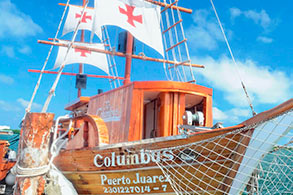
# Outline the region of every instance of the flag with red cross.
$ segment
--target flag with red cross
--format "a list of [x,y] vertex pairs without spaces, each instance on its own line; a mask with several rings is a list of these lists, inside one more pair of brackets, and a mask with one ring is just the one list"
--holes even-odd
[[112,25],[117,26],[124,29],[128,31],[137,39],[147,45],[151,47],[164,56],[164,54],[160,24],[161,15],[160,14],[160,7],[156,5],[150,3],[143,0],[95,0],[95,11],[94,28],[99,28],[104,25]]
[[[87,30],[91,31],[92,29],[93,22],[94,18],[94,11],[95,10],[86,8],[82,17],[83,8],[81,7],[74,6],[70,5],[66,20],[64,26],[62,35],[64,35],[70,32],[73,32],[78,24],[79,21],[81,21],[80,25],[79,26],[79,30]],[[94,33],[101,39],[102,39],[102,35],[101,28],[96,28]]]
[[[71,48],[68,54],[66,60],[65,58],[68,48],[66,47],[61,47],[60,45],[59,49],[55,63],[54,68],[54,69],[60,67],[64,61],[65,59],[65,65],[79,63],[92,65],[97,67],[104,71],[104,72],[109,73],[109,71],[106,54],[94,52],[87,50],[83,49]],[[99,43],[95,44],[81,43],[75,43],[75,45],[83,46],[89,48],[93,48],[105,50],[104,45],[104,44]],[[59,42],[63,44],[69,44],[69,41],[64,41],[60,40]]]

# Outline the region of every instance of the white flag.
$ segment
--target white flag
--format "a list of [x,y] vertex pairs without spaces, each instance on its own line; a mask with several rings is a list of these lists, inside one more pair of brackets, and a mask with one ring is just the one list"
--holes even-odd
[[[70,32],[73,32],[78,24],[79,21],[81,20],[79,27],[79,30],[87,30],[91,31],[92,29],[93,22],[94,18],[94,9],[85,8],[84,14],[82,18],[82,19],[81,18],[83,10],[83,8],[82,7],[72,6],[70,4],[66,21],[64,25],[62,36]],[[101,28],[95,28],[94,31],[95,29],[94,33],[102,40],[102,33]]]
[[94,27],[100,27],[104,25],[111,25],[118,26],[130,32],[135,38],[158,51],[164,57],[164,53],[162,41],[162,36],[160,26],[160,17],[161,19],[160,11],[160,7],[142,0],[95,0],[95,14]]
[[[70,64],[79,63],[92,65],[97,67],[104,71],[104,72],[109,73],[108,65],[107,60],[106,54],[102,53],[94,52],[88,50],[84,50],[75,48],[71,48],[67,56],[65,63],[65,65]],[[68,49],[67,47],[61,47],[60,45],[57,57],[55,62],[54,69],[60,67],[64,61],[65,56]],[[76,45],[85,46],[85,47],[105,50],[104,45],[100,43],[96,44],[76,43],[74,44]],[[69,44],[69,41],[58,41],[61,43],[65,44]]]

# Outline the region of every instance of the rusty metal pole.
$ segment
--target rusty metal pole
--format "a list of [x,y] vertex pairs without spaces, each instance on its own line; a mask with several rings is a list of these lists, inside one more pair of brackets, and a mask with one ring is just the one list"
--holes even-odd
[[[18,166],[26,169],[28,168],[32,169],[48,165],[49,159],[49,149],[50,131],[53,124],[54,114],[50,113],[27,113],[26,117],[23,123],[21,131],[21,137],[19,143],[18,161]],[[33,176],[29,177],[30,174],[23,175],[17,171],[18,176],[16,178],[16,186],[14,194],[29,195],[40,195],[44,193],[44,189],[46,181],[44,175]]]
[[130,80],[131,72],[131,63],[132,59],[133,43],[133,35],[132,37],[131,33],[127,32],[127,37],[126,54],[126,60],[125,71],[125,75],[124,77],[125,79],[123,83],[125,85],[131,82]]

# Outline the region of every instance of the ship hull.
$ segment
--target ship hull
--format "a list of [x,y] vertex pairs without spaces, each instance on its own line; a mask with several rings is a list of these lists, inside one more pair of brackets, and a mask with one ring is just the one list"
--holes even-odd
[[[167,177],[159,166],[166,163],[174,177],[181,177],[182,184],[188,192],[191,186],[190,194],[194,191],[201,192],[204,188],[206,192],[220,194],[218,191],[229,190],[222,185],[222,181],[233,182],[225,178],[232,171],[237,172],[238,166],[233,166],[235,159],[241,162],[241,155],[236,155],[230,151],[236,151],[244,154],[244,150],[240,146],[246,146],[250,140],[242,138],[240,134],[234,134],[232,132],[242,127],[237,126],[229,128],[195,133],[192,135],[181,135],[151,139],[126,143],[115,144],[101,147],[87,148],[76,150],[63,150],[55,160],[55,164],[73,184],[79,194],[175,194],[172,184],[172,178]],[[193,161],[180,158],[181,153],[186,151],[193,143],[196,143],[196,155],[192,154]],[[200,145],[200,141],[214,139],[214,142],[209,141]],[[245,130],[244,134],[249,134],[254,130]],[[187,189],[184,182],[189,182]],[[220,156],[212,155],[217,153],[221,154]],[[189,147],[181,147],[185,145]]]

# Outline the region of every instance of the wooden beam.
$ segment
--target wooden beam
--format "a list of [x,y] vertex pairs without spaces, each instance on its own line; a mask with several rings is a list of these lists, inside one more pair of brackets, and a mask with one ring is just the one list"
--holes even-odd
[[175,0],[172,4],[170,4],[164,8],[161,12],[161,14],[167,10],[168,9],[174,6],[178,1],[179,0]]
[[185,39],[179,42],[167,49],[166,48],[166,52],[167,52],[181,44],[187,41],[186,37]]
[[[115,79],[124,80],[124,78],[122,77],[108,76],[98,75],[86,74],[88,78],[89,77],[100,78]],[[60,74],[64,75],[75,76],[78,74],[76,73],[72,73],[63,72]],[[43,73],[52,74],[58,74],[58,72],[54,71],[43,71]],[[28,72],[37,73],[41,73],[41,70],[37,70],[29,69]]]
[[172,28],[175,27],[175,26],[183,21],[181,18],[179,21],[178,21],[174,24],[162,32],[162,34],[164,34]]
[[[180,11],[191,14],[192,13],[192,9],[190,9],[182,7],[177,6],[170,4],[168,4],[160,2],[153,0],[144,0],[146,1],[153,4],[161,6],[161,7],[177,9]],[[64,3],[59,3],[59,5],[66,6],[66,4]],[[92,7],[86,7],[89,9],[95,9]],[[72,5],[78,7],[82,7],[84,6],[80,6]]]
[[[89,48],[84,46],[74,45],[73,43],[72,48],[74,48],[84,50],[92,51],[94,52],[103,53],[111,55],[113,55],[121,57],[126,57],[126,55],[124,53],[120,52],[110,51],[94,48]],[[136,55],[132,55],[132,58],[137,59],[148,61],[158,62],[162,63],[173,64],[178,64],[178,62],[162,59],[147,57]],[[64,43],[51,42],[49,41],[38,40],[38,43],[53,45],[57,46],[68,47],[68,45]],[[204,68],[204,66],[202,65],[186,63],[185,63],[180,64],[180,65],[196,67],[200,68]]]

